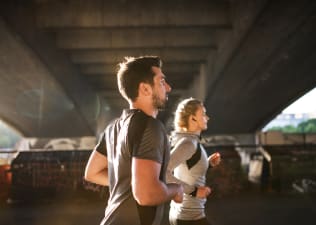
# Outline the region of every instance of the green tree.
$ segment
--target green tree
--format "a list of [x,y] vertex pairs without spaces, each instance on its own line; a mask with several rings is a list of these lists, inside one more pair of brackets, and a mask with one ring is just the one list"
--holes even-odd
[[283,127],[282,130],[284,133],[297,133],[298,132],[297,127],[296,127],[292,125],[287,125]]
[[299,124],[298,125],[298,130],[303,133],[316,133],[316,119],[312,119],[305,121]]
[[308,120],[300,123],[296,126],[291,125],[287,125],[283,127],[278,126],[270,128],[268,131],[280,131],[284,133],[316,133],[316,119],[310,119]]

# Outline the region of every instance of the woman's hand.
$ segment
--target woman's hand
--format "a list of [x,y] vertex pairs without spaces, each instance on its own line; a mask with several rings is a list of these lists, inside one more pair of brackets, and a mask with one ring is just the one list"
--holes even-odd
[[209,156],[208,160],[210,165],[212,166],[210,167],[214,167],[218,165],[219,165],[220,161],[221,161],[221,157],[220,153],[216,152]]
[[207,196],[211,194],[211,188],[207,186],[199,186],[197,190],[196,197],[199,198],[207,198]]

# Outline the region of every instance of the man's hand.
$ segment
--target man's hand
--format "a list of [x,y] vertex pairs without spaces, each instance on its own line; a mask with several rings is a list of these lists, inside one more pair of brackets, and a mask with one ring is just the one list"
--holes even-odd
[[181,203],[183,200],[183,186],[181,185],[180,184],[178,190],[176,194],[172,200],[176,202],[177,203]]

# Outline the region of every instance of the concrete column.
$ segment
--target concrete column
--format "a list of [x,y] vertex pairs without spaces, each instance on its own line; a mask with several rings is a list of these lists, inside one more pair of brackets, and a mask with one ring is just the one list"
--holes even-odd
[[200,70],[199,74],[196,75],[193,83],[189,91],[188,92],[188,96],[196,98],[202,101],[204,101],[206,96],[206,83],[207,85],[206,78],[206,66],[205,64],[201,64],[200,66]]

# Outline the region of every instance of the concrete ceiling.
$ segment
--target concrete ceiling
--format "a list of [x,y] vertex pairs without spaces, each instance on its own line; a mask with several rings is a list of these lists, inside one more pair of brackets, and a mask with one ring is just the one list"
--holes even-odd
[[36,0],[24,1],[12,0],[0,2],[0,95],[0,118],[17,128],[26,136],[49,137],[94,135],[101,131],[109,120],[119,115],[121,109],[128,106],[117,91],[115,72],[118,64],[125,56],[158,55],[163,59],[164,64],[163,69],[173,89],[166,111],[160,113],[159,117],[169,128],[173,110],[179,100],[191,96],[204,100],[211,121],[207,134],[255,133],[292,102],[316,86],[316,3],[312,0],[295,0],[291,1],[269,0],[176,0],[172,1],[124,0],[109,1],[95,0]]

